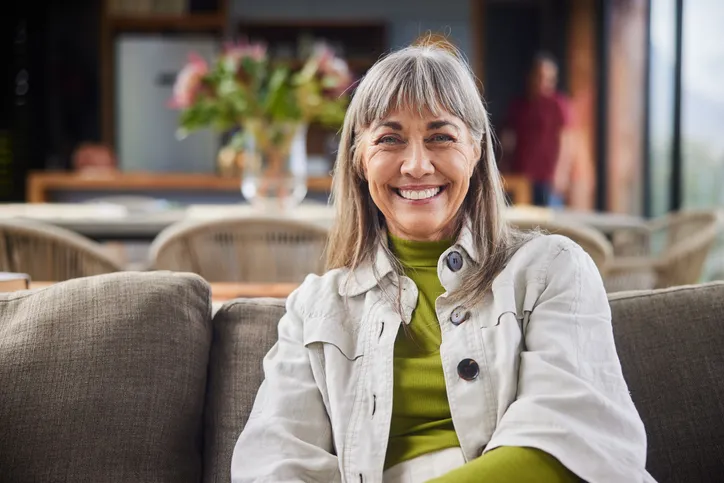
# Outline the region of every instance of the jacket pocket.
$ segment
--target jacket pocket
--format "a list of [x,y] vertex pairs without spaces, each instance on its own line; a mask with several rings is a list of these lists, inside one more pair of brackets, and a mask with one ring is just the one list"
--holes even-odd
[[521,320],[520,312],[517,306],[514,290],[512,286],[499,287],[493,291],[492,298],[493,296],[492,304],[486,317],[481,318],[481,326],[484,330],[498,327],[505,321],[516,321]]
[[333,428],[334,452],[339,455],[343,449],[354,406],[358,400],[359,384],[362,368],[364,364],[361,333],[351,330],[344,319],[328,318],[306,319],[302,339],[309,353],[313,372]]
[[[306,319],[304,326],[304,344],[307,348],[311,348],[317,344],[334,348],[349,361],[354,361],[363,355],[363,350],[359,331],[344,322],[346,321],[325,317]],[[328,352],[326,348],[322,351],[327,355]]]
[[490,315],[483,320],[482,327],[487,328],[497,327],[504,321],[510,322],[516,321],[523,331],[532,312],[536,303],[538,296],[537,292],[530,287],[517,293],[517,289],[511,285],[498,286],[493,288],[493,300]]
[[492,387],[493,399],[489,402],[496,415],[496,423],[500,421],[508,407],[515,400],[518,390],[518,380],[520,364],[520,355],[525,347],[523,328],[523,319],[526,313],[522,297],[519,304],[518,299],[514,286],[495,287],[492,303],[488,307],[489,312],[483,319],[482,327],[479,332],[489,370],[489,380]]

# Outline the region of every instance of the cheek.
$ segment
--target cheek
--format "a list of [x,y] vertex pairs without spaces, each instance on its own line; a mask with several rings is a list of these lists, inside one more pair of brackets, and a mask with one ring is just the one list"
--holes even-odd
[[467,186],[469,179],[472,175],[476,161],[472,154],[472,150],[456,149],[447,156],[441,159],[442,162],[438,164],[438,171],[446,178],[459,186]]
[[387,153],[378,149],[365,158],[366,160],[364,164],[366,176],[368,183],[376,185],[388,184],[395,176],[395,164],[393,159],[390,159],[389,153]]

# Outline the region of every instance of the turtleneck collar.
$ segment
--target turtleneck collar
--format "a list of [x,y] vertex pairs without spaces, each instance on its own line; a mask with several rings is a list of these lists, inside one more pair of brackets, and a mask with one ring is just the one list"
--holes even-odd
[[405,268],[436,268],[440,257],[452,244],[452,240],[430,241],[415,241],[402,239],[388,233],[388,238],[389,246],[392,251],[400,261]]

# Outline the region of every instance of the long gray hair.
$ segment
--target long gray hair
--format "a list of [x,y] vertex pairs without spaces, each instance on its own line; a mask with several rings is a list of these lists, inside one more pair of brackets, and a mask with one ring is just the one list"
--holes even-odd
[[[448,45],[431,44],[404,48],[383,58],[372,67],[357,87],[345,117],[334,173],[332,192],[336,213],[326,252],[328,269],[345,267],[353,271],[365,258],[374,261],[379,244],[385,239],[386,228],[383,217],[372,200],[363,171],[361,152],[357,148],[361,133],[376,121],[383,119],[393,110],[414,109],[438,116],[445,112],[455,115],[464,122],[475,142],[480,143],[481,157],[471,177],[469,189],[456,219],[453,234],[457,237],[467,219],[470,224],[480,263],[467,272],[460,286],[451,296],[455,300],[481,300],[509,258],[526,237],[508,226],[504,219],[505,199],[501,178],[495,162],[493,140],[488,115],[469,66],[455,50]],[[384,247],[399,277],[401,273],[400,264],[388,248]]]

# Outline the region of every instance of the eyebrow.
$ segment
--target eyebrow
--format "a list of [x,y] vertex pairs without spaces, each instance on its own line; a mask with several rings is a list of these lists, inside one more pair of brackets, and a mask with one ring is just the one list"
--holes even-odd
[[439,129],[446,126],[450,126],[456,129],[457,130],[459,130],[458,126],[452,122],[451,121],[443,120],[437,120],[429,123],[428,122],[427,128],[428,130],[432,130]]
[[376,128],[374,129],[378,129],[382,127],[387,127],[394,130],[399,131],[403,131],[401,123],[393,121],[387,121],[377,124]]

